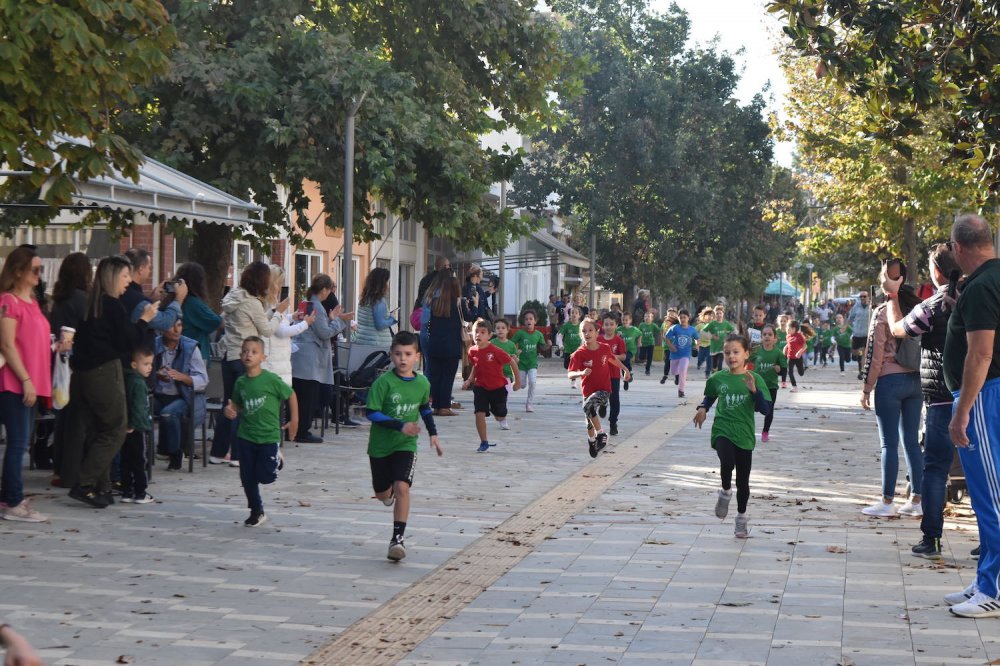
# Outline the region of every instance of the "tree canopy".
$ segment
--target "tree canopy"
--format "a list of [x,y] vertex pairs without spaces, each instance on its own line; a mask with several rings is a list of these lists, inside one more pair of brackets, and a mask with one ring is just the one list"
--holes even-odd
[[739,78],[733,58],[711,47],[687,49],[688,16],[675,7],[662,14],[651,12],[644,0],[557,0],[551,4],[564,21],[563,43],[570,53],[589,63],[581,96],[558,100],[567,122],[533,135],[534,150],[514,181],[513,200],[538,210],[550,205],[550,194],[555,192],[561,212],[572,218],[577,238],[597,233],[599,280],[616,291],[648,286],[661,294],[702,299],[758,293],[790,248],[787,237],[775,233],[761,212],[777,176],[771,165],[772,144],[761,95],[745,106],[732,99]]

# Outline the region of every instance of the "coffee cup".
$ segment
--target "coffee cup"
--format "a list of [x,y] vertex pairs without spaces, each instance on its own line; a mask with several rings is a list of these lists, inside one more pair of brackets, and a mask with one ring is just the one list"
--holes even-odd
[[61,338],[62,342],[72,343],[77,329],[67,326],[62,326],[60,330],[61,330]]

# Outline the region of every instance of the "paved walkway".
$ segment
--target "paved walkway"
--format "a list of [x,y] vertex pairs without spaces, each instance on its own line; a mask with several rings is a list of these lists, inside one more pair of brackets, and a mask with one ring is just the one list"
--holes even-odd
[[[945,561],[939,565],[911,557],[908,546],[920,538],[917,520],[870,520],[858,512],[878,494],[878,449],[873,416],[856,408],[856,383],[831,369],[809,369],[805,391],[782,392],[772,440],[755,453],[751,506],[752,539],[734,540],[731,525],[712,516],[718,472],[707,434],[688,425],[697,400],[679,401],[673,386],[642,376],[623,397],[622,433],[612,451],[592,463],[581,440],[582,420],[558,359],[543,363],[538,412],[526,415],[520,393],[512,402],[513,427],[488,454],[477,454],[471,413],[440,420],[446,457],[437,460],[421,449],[405,561],[397,565],[384,559],[392,524],[390,510],[371,499],[363,429],[331,435],[323,445],[291,445],[282,478],[264,493],[270,522],[257,531],[242,527],[246,511],[235,468],[196,468],[195,475],[157,473],[151,490],[158,504],[90,510],[46,488],[44,472],[26,473],[37,506],[54,518],[47,526],[0,522],[0,615],[20,627],[52,664],[111,664],[124,655],[137,664],[395,663],[418,664],[644,663],[711,664],[981,664],[1000,657],[1000,623],[951,618],[939,597],[970,582],[975,564],[967,555],[976,538],[965,504],[948,523]],[[436,601],[433,612],[412,603],[414,597]],[[693,380],[687,394],[700,395],[701,381]]]

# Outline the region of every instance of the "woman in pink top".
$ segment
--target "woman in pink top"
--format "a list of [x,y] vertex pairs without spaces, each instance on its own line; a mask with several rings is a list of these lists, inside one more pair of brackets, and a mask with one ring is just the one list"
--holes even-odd
[[51,352],[49,324],[33,295],[42,275],[42,262],[33,249],[23,246],[14,250],[7,258],[0,273],[0,350],[6,362],[0,370],[0,422],[5,426],[7,437],[0,488],[4,519],[25,522],[45,522],[47,517],[32,509],[24,498],[22,477],[23,457],[28,445],[36,403],[41,398],[51,398]]

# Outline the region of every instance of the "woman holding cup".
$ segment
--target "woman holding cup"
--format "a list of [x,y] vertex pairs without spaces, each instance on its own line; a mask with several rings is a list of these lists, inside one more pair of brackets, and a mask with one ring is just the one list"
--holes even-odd
[[24,522],[46,522],[48,518],[32,508],[24,498],[22,473],[23,459],[32,430],[33,421],[37,400],[51,397],[51,351],[48,322],[34,297],[34,291],[41,279],[43,269],[41,260],[33,249],[23,246],[14,250],[7,258],[0,274],[0,347],[5,363],[0,370],[0,421],[8,434],[0,485],[0,499],[3,503],[3,519]]

